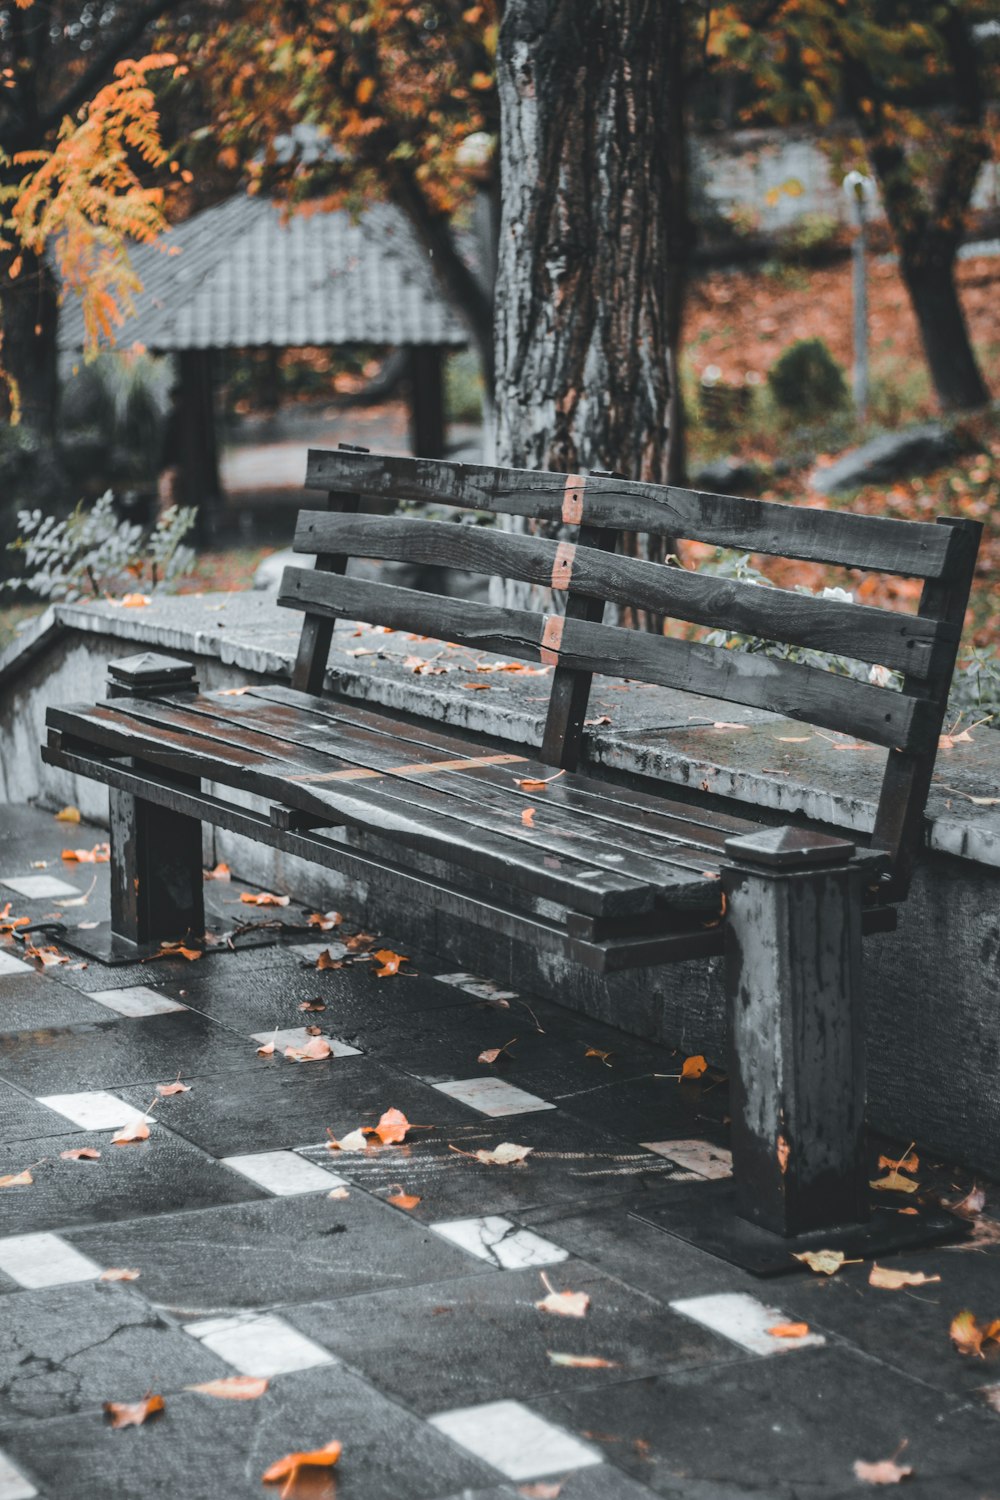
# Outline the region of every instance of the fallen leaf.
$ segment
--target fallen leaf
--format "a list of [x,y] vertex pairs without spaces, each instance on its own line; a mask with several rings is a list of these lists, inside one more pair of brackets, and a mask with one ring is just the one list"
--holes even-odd
[[222,1399],[237,1400],[251,1400],[259,1398],[268,1390],[269,1382],[267,1378],[247,1375],[236,1375],[228,1377],[222,1377],[202,1383],[188,1386],[184,1389]]
[[163,1396],[150,1394],[141,1401],[134,1403],[105,1402],[103,1408],[112,1428],[120,1429],[135,1425],[140,1427],[151,1417],[166,1410]]
[[332,1050],[327,1040],[321,1036],[313,1037],[303,1048],[286,1047],[284,1055],[288,1058],[300,1062],[305,1062],[313,1060],[323,1060],[332,1056]]
[[180,956],[190,963],[199,960],[203,955],[201,950],[192,948],[180,943],[163,942],[156,956],[162,958]]
[[494,1064],[501,1054],[507,1053],[508,1049],[517,1041],[516,1037],[501,1046],[494,1048],[486,1049],[478,1055],[477,1061],[486,1064]]
[[587,1046],[584,1055],[585,1058],[596,1058],[600,1060],[607,1066],[612,1066],[610,1060],[613,1055],[610,1051],[605,1051],[591,1046]]
[[565,770],[561,770],[548,778],[537,778],[531,777],[515,779],[515,784],[522,790],[529,792],[544,791],[550,783],[565,775]]
[[854,1474],[859,1481],[872,1485],[883,1485],[896,1484],[913,1475],[913,1467],[908,1465],[900,1466],[892,1458],[870,1463],[862,1460],[854,1461]]
[[129,1282],[139,1279],[141,1273],[138,1269],[120,1268],[110,1268],[102,1272],[98,1280],[109,1282]]
[[398,974],[401,965],[407,961],[407,957],[387,949],[382,949],[374,952],[373,956],[378,962],[379,966],[375,971],[377,977],[388,977]]
[[343,918],[339,912],[330,911],[326,913],[314,912],[307,917],[307,925],[323,931],[329,931],[342,923]]
[[842,1251],[828,1250],[793,1253],[794,1258],[808,1265],[812,1271],[830,1276],[836,1274],[845,1262],[845,1257]]
[[980,1325],[971,1311],[963,1310],[952,1321],[949,1331],[950,1338],[959,1354],[984,1358],[982,1344],[990,1342],[1000,1342],[1000,1318],[988,1324]]
[[610,725],[612,721],[610,717],[605,715],[589,719],[584,721],[585,727],[597,727]]
[[620,1364],[602,1357],[570,1354],[546,1350],[547,1356],[552,1364],[562,1367],[566,1367],[586,1369],[613,1369],[620,1368]]
[[203,871],[203,878],[207,881],[216,881],[229,882],[231,879],[231,874],[230,867],[225,862],[219,862],[212,869]]
[[286,907],[289,903],[290,897],[276,895],[270,892],[241,892],[240,901],[245,904],[250,904],[263,907]]
[[330,1191],[327,1195],[328,1199],[339,1200],[344,1200],[350,1197],[349,1191],[345,1186],[340,1186]]
[[563,1481],[553,1482],[540,1481],[532,1483],[520,1485],[517,1492],[526,1500],[558,1500],[563,1488]]
[[902,1175],[899,1171],[892,1170],[883,1177],[870,1181],[870,1188],[878,1190],[900,1192],[909,1194],[917,1191],[919,1183]]
[[980,1388],[982,1392],[984,1399],[991,1409],[1000,1413],[1000,1384],[996,1384]]
[[387,1196],[386,1201],[391,1204],[401,1209],[409,1211],[415,1208],[421,1201],[421,1197],[417,1195],[408,1194],[401,1189],[397,1192]]
[[326,1008],[326,1004],[318,999],[301,1002],[298,1008],[303,1012],[324,1012]]
[[919,1170],[919,1157],[913,1152],[912,1147],[898,1160],[885,1155],[879,1155],[878,1165],[880,1169],[886,1169],[890,1171],[904,1171],[914,1174]]
[[162,1097],[171,1097],[182,1093],[191,1091],[191,1087],[177,1080],[174,1083],[157,1085],[157,1093]]
[[112,1144],[121,1145],[137,1143],[147,1139],[150,1134],[149,1125],[141,1118],[128,1125],[124,1126],[118,1133],[112,1137]]
[[918,1286],[941,1281],[939,1274],[928,1275],[922,1272],[901,1270],[883,1267],[875,1263],[870,1269],[869,1284],[875,1287],[894,1290],[912,1286]]
[[950,1211],[966,1218],[971,1218],[981,1214],[985,1204],[985,1194],[984,1190],[975,1185],[963,1199],[953,1205],[949,1205]]
[[273,1055],[275,1051],[275,1042],[273,1040],[267,1043],[264,1043],[257,1047],[256,1051],[258,1056],[269,1057]]
[[251,690],[250,686],[242,686],[220,690],[216,690],[215,696],[239,696],[244,695]]
[[0,1188],[27,1186],[32,1185],[34,1180],[30,1170],[26,1169],[18,1173],[0,1176]]
[[97,843],[90,849],[62,849],[61,857],[64,861],[86,863],[104,863],[110,861],[110,843]]
[[68,955],[63,954],[53,944],[39,947],[29,943],[25,947],[25,955],[41,963],[43,967],[55,966],[69,962]]
[[972,743],[973,739],[968,730],[964,730],[959,733],[943,734],[939,738],[939,749],[952,749],[956,743]]
[[318,955],[315,966],[318,971],[333,970],[343,967],[343,962],[334,958],[329,949],[325,949]]
[[772,1337],[784,1339],[798,1339],[806,1336],[810,1331],[808,1323],[802,1322],[792,1322],[774,1325],[766,1330]]
[[744,723],[721,721],[715,721],[712,726],[715,730],[729,730],[744,731],[749,730],[750,726]]
[[363,1152],[369,1149],[368,1135],[372,1133],[359,1128],[338,1140],[332,1137],[328,1142],[327,1149],[347,1152]]
[[534,820],[536,809],[533,807],[527,807],[521,813],[521,821],[524,826],[531,828],[535,827]]
[[370,948],[376,940],[376,935],[361,931],[344,937],[344,946],[351,952],[356,952],[362,949]]
[[462,683],[461,686],[464,690],[477,691],[489,690],[492,685],[479,682]]
[[127,593],[119,602],[123,607],[136,608],[148,606],[151,602],[150,597],[140,593]]
[[550,1314],[567,1317],[580,1318],[585,1316],[589,1308],[591,1299],[588,1294],[582,1292],[556,1291],[543,1272],[541,1278],[547,1290],[547,1295],[535,1303],[537,1309]]
[[89,1147],[84,1147],[61,1151],[60,1158],[68,1160],[85,1160],[89,1161],[99,1159],[101,1155],[100,1151]]
[[313,1451],[291,1453],[270,1466],[262,1475],[262,1483],[273,1484],[285,1479],[292,1479],[302,1467],[331,1467],[337,1463],[342,1453],[342,1442],[335,1440],[321,1448]]
[[805,743],[813,736],[779,736],[777,741],[784,743]]
[[80,810],[76,807],[68,804],[55,814],[55,820],[70,823],[79,824],[81,821],[81,815]]
[[383,1144],[395,1144],[403,1141],[410,1127],[410,1123],[402,1112],[395,1108],[391,1108],[383,1113],[376,1126],[368,1133],[377,1135]]
[[476,1159],[484,1164],[501,1165],[524,1166],[526,1158],[535,1148],[504,1142],[491,1151],[480,1149],[474,1153]]
[[685,1079],[698,1079],[707,1071],[708,1063],[703,1055],[695,1055],[685,1059],[681,1069],[680,1078]]

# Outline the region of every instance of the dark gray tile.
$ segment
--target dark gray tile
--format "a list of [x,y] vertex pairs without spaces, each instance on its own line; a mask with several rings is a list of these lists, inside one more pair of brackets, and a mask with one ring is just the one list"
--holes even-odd
[[[223,1156],[324,1142],[329,1128],[338,1137],[363,1126],[374,1125],[386,1108],[397,1107],[415,1124],[433,1121],[465,1121],[471,1112],[422,1084],[386,1068],[362,1055],[297,1064],[283,1058],[255,1059],[256,1071],[220,1073],[189,1092],[164,1101],[160,1114],[165,1123],[212,1154]],[[140,1088],[120,1090],[129,1102],[139,1107],[148,1102]]]
[[600,1444],[615,1463],[660,1494],[675,1500],[800,1500],[807,1495],[829,1500],[848,1500],[860,1491],[852,1470],[856,1459],[874,1461],[892,1456],[906,1439],[905,1460],[916,1471],[905,1487],[912,1500],[996,1500],[1000,1487],[996,1479],[997,1419],[943,1400],[938,1393],[850,1350],[816,1348],[643,1379],[531,1403],[547,1418]]
[[151,1085],[172,1080],[179,1072],[189,1078],[220,1073],[225,1070],[250,1071],[262,1061],[256,1058],[253,1046],[202,1016],[185,1010],[135,1019],[117,1018],[70,1027],[48,1028],[33,1032],[0,1035],[0,1075],[37,1096],[88,1090],[117,1089],[129,1084]]
[[55,982],[48,974],[29,973],[17,976],[0,976],[0,1024],[7,1033],[51,1027],[62,1027],[105,1020],[109,1017],[106,1008],[86,999],[79,989]]
[[[469,1118],[472,1111],[463,1111],[464,1124],[434,1124],[431,1130],[413,1132],[404,1144],[360,1153],[331,1153],[335,1171],[376,1194],[388,1194],[398,1182],[422,1200],[413,1212],[426,1221],[495,1213],[524,1214],[536,1207],[558,1203],[577,1207],[594,1200],[605,1200],[627,1194],[634,1197],[669,1177],[677,1168],[657,1155],[623,1146],[621,1142],[562,1114],[558,1109],[497,1119]],[[522,1166],[483,1164],[474,1156],[477,1150],[491,1151],[504,1142],[533,1148]],[[420,1120],[440,1121],[451,1101],[430,1088],[431,1097]],[[303,1150],[304,1155],[330,1163],[331,1155],[323,1145]]]
[[[0,1147],[0,1176],[32,1167],[33,1185],[6,1189],[3,1195],[3,1234],[8,1235],[165,1213],[182,1208],[198,1208],[257,1199],[266,1196],[252,1183],[216,1163],[188,1143],[154,1123],[148,1140],[124,1146],[111,1145],[112,1132],[62,1134]],[[91,1145],[101,1152],[100,1161],[63,1161],[60,1152]]]
[[0,1144],[30,1140],[51,1135],[53,1131],[63,1129],[66,1123],[64,1118],[8,1083],[0,1082]]
[[3,1303],[4,1336],[0,1344],[0,1387],[3,1391],[0,1428],[8,1428],[26,1421],[87,1411],[99,1414],[104,1400],[138,1400],[153,1386],[161,1393],[179,1390],[185,1384],[205,1381],[232,1373],[224,1362],[155,1311],[141,1296],[119,1284],[84,1283],[10,1295]]
[[649,1076],[631,1079],[622,1087],[610,1072],[607,1078],[597,1078],[592,1085],[561,1098],[560,1106],[566,1113],[594,1124],[632,1142],[659,1141],[672,1137],[706,1137],[718,1144],[728,1143],[722,1124],[728,1108],[728,1090],[725,1084],[713,1085],[710,1079],[679,1083],[676,1076],[684,1057],[663,1052],[659,1071],[666,1077]]
[[498,1274],[419,1225],[355,1189],[346,1200],[332,1200],[323,1192],[101,1226],[65,1235],[79,1250],[101,1264],[134,1266],[142,1271],[141,1288],[146,1297],[185,1316],[354,1296],[374,1289],[404,1287],[456,1277]]
[[68,1495],[67,1478],[72,1475],[72,1500],[105,1500],[111,1489],[118,1500],[256,1500],[279,1491],[261,1488],[261,1472],[288,1453],[317,1448],[336,1438],[345,1444],[334,1484],[308,1490],[314,1500],[436,1500],[463,1489],[488,1490],[497,1476],[444,1439],[431,1426],[391,1403],[346,1370],[328,1366],[275,1379],[259,1401],[223,1401],[192,1393],[167,1399],[165,1413],[139,1430],[114,1431],[90,1415],[23,1424],[4,1434],[4,1448],[19,1468],[52,1497]]
[[[285,1317],[392,1395],[424,1414],[508,1398],[524,1401],[547,1392],[598,1389],[645,1373],[732,1359],[740,1353],[726,1341],[583,1264],[571,1260],[547,1268],[543,1274],[536,1268],[357,1297],[344,1302],[315,1302],[286,1312]],[[547,1293],[546,1278],[554,1289],[588,1293],[592,1302],[584,1318],[563,1317],[540,1311],[536,1305]],[[609,1360],[614,1368],[591,1370],[554,1364],[547,1351],[576,1356],[595,1356]]]

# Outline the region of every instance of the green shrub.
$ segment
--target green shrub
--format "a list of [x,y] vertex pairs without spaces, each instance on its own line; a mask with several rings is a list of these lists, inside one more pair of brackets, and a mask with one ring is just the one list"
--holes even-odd
[[795,341],[780,355],[768,373],[768,385],[776,403],[786,411],[800,415],[818,415],[847,403],[848,389],[843,369],[835,360],[822,338]]

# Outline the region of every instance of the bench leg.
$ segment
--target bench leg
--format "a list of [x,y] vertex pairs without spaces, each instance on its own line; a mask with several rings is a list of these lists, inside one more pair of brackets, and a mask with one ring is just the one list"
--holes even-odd
[[727,900],[726,967],[731,1036],[731,1115],[737,1214],[760,1227],[785,1236],[865,1221],[868,1216],[864,1147],[865,1073],[861,986],[861,881],[849,862],[854,847],[846,841],[786,828],[726,841],[733,864],[722,871]]
[[200,940],[204,932],[204,911],[201,822],[113,788],[110,793],[111,865],[111,922],[113,935],[132,943],[142,944],[181,939],[189,935]]

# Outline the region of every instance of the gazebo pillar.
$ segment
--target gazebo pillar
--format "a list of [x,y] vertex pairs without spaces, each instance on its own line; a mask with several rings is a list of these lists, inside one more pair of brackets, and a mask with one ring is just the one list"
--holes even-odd
[[445,456],[445,426],[443,348],[435,345],[415,345],[410,348],[410,364],[411,441],[414,454],[419,457],[440,458]]
[[179,352],[177,394],[178,450],[177,459],[181,473],[181,486],[184,503],[199,507],[198,534],[202,542],[210,540],[215,530],[221,503],[221,487],[215,419],[212,359],[213,351],[208,349],[184,349]]

